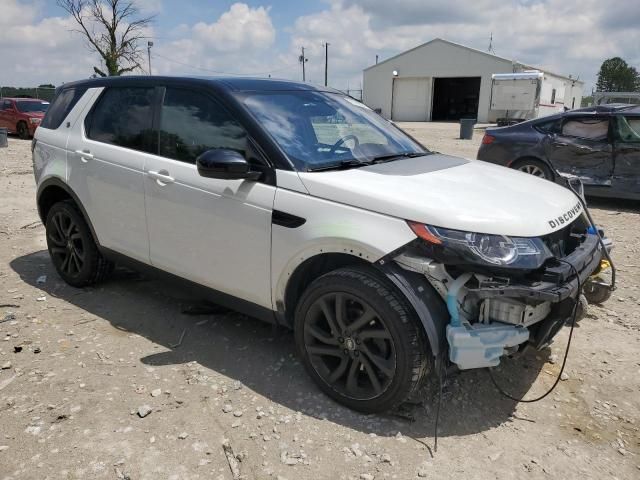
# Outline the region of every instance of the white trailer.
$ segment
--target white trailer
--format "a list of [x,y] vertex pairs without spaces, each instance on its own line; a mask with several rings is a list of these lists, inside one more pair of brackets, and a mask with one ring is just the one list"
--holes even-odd
[[540,99],[544,74],[539,71],[530,71],[532,72],[516,73],[492,74],[491,104],[491,110],[501,111],[505,111],[505,116],[497,119],[498,125],[505,125],[539,117]]

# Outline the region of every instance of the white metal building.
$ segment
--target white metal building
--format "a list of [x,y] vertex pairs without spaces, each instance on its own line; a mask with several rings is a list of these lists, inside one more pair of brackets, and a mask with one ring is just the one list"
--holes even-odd
[[568,108],[579,108],[581,103],[583,82],[569,76],[560,75],[445,40],[437,38],[426,43],[367,68],[363,73],[363,100],[369,107],[380,110],[384,117],[397,121],[436,121],[457,120],[461,118],[477,118],[478,122],[493,122],[505,115],[505,111],[491,110],[491,96],[492,74],[522,72],[535,69],[544,73],[540,95],[540,115],[553,113]]

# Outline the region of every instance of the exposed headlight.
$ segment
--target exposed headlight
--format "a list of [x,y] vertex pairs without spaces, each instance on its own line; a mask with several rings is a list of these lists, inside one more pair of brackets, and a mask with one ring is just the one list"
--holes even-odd
[[456,256],[466,263],[470,263],[507,268],[532,269],[539,268],[550,255],[542,240],[537,238],[512,237],[461,231],[431,226],[413,222],[408,222],[413,231],[420,237],[450,256]]
[[41,123],[42,118],[31,118],[29,119],[32,124],[37,124]]

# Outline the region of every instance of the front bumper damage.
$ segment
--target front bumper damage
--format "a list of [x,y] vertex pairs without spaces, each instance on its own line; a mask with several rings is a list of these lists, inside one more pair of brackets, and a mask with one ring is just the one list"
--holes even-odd
[[461,369],[492,367],[498,365],[502,356],[528,345],[541,349],[548,345],[564,324],[571,319],[575,304],[579,301],[580,293],[579,289],[599,267],[603,258],[602,249],[596,234],[589,234],[577,248],[559,262],[552,260],[534,275],[509,278],[474,272],[463,272],[454,278],[443,264],[410,250],[404,251],[393,259],[404,270],[422,274],[445,302],[449,317],[445,335],[449,353],[449,360]]

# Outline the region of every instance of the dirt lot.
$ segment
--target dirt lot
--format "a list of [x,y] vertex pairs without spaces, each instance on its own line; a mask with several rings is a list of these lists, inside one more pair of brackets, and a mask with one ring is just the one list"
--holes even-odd
[[[12,137],[8,149],[0,149],[0,454],[0,479],[232,479],[222,443],[227,438],[246,479],[276,479],[553,478],[639,478],[640,474],[640,204],[593,203],[594,217],[615,241],[614,257],[619,268],[619,287],[605,307],[593,307],[576,330],[565,381],[543,402],[519,405],[500,396],[490,384],[486,371],[471,371],[449,380],[443,404],[438,452],[433,453],[434,399],[408,410],[416,419],[412,422],[398,415],[364,416],[342,408],[318,392],[295,357],[291,334],[231,312],[194,316],[182,312],[194,302],[181,289],[122,270],[99,288],[75,289],[65,285],[55,274],[45,249],[44,230],[37,219],[29,143]],[[513,394],[532,396],[545,390],[555,379],[568,333],[565,328],[550,350],[504,362],[498,377]],[[471,142],[456,140],[457,124],[407,124],[408,130],[435,150],[474,157],[481,134]],[[142,419],[138,412],[147,407],[152,411]]]

